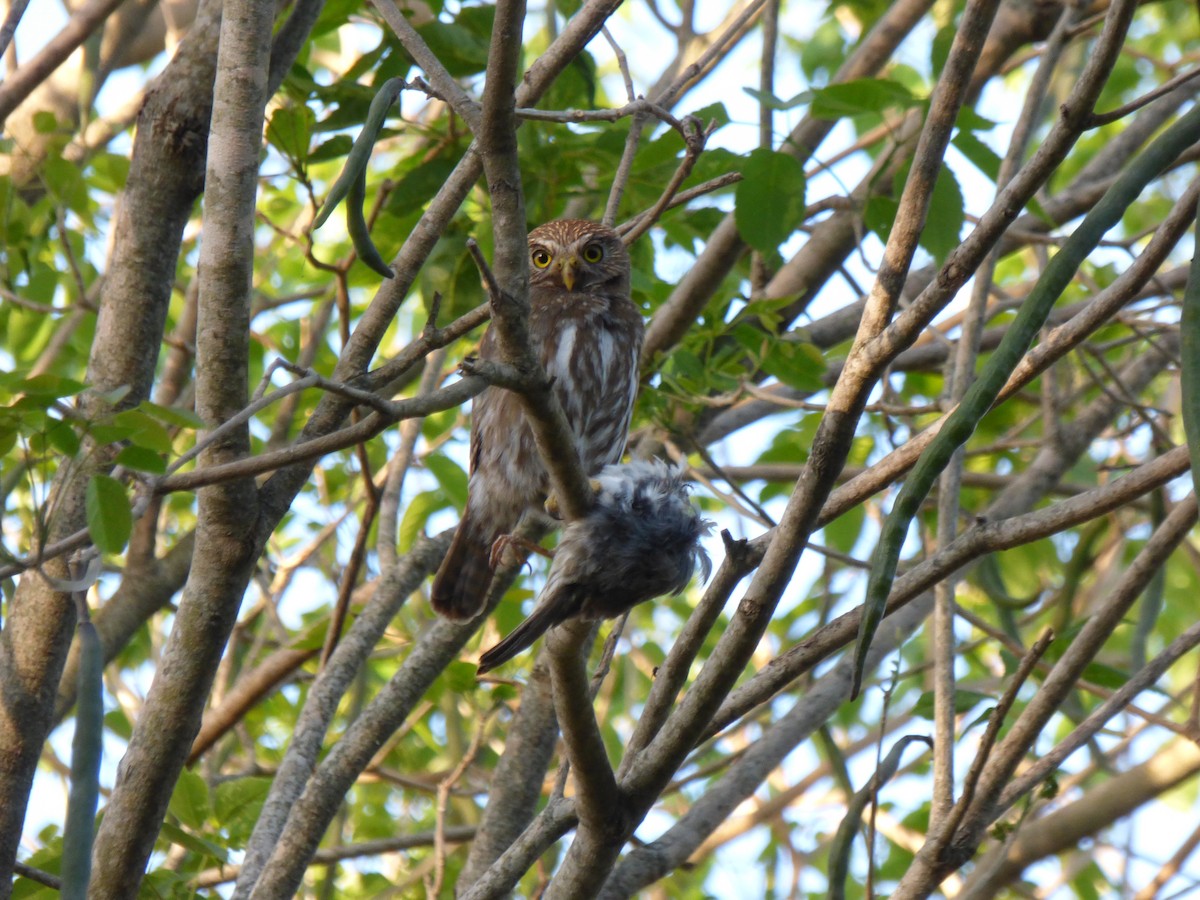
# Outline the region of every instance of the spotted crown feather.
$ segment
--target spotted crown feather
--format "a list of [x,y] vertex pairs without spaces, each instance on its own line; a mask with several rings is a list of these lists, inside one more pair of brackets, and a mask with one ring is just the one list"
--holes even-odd
[[569,245],[589,236],[620,239],[612,229],[597,222],[580,219],[559,219],[542,224],[529,232],[528,239],[530,243],[553,243],[563,245]]

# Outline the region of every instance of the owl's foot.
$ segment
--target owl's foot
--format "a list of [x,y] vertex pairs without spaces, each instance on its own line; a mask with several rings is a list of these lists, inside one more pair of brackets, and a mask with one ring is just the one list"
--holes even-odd
[[[544,508],[547,514],[556,519],[562,519],[560,504],[556,493],[552,492],[547,498],[544,504]],[[593,496],[601,490],[601,483],[596,479],[589,479],[589,485],[592,491]]]
[[[523,564],[528,558],[529,552],[536,552],[548,558],[553,558],[553,552],[542,547],[534,542],[515,534],[502,534],[496,538],[492,545],[489,558],[489,565],[493,571],[505,564]],[[524,555],[519,554],[519,550],[526,551]]]

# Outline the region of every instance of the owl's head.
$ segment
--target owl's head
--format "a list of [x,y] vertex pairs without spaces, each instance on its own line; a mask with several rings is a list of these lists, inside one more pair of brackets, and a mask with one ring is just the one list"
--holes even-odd
[[607,293],[628,296],[630,285],[630,263],[628,254],[618,234],[608,227],[591,221],[565,219],[548,222],[534,229],[529,235],[531,286],[548,286],[569,291]]

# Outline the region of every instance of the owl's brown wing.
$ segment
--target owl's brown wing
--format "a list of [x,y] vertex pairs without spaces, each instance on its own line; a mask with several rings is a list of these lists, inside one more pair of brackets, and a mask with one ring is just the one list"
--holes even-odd
[[[545,472],[517,394],[491,386],[473,400],[470,445],[470,476],[466,508],[451,545],[431,587],[431,605],[445,618],[461,621],[473,619],[482,611],[493,574],[489,563],[492,544],[498,536],[511,532],[527,507],[536,502],[544,490]],[[495,358],[494,339],[489,328],[480,345],[480,356],[485,359]]]
[[[481,515],[477,507],[489,505],[481,501],[478,475],[482,456],[484,434],[491,429],[485,425],[494,420],[500,411],[497,407],[502,395],[497,388],[488,388],[475,397],[472,404],[472,424],[469,449],[469,470],[472,476],[473,488],[469,488],[467,506],[445,557],[437,572],[431,588],[430,601],[435,611],[443,617],[457,621],[467,621],[478,615],[482,610],[493,574],[489,562],[491,545],[499,533],[486,515]],[[489,328],[480,344],[480,356],[485,359],[493,358],[494,342]],[[472,506],[477,508],[473,515]]]

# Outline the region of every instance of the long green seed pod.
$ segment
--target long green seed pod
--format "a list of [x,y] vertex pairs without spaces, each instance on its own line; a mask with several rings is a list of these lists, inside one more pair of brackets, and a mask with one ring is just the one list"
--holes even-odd
[[[1195,107],[1155,139],[1124,171],[1050,261],[980,375],[915,466],[896,499],[873,556],[855,654],[853,697],[859,694],[868,647],[883,616],[905,536],[924,499],[958,447],[966,442],[989,409],[1044,323],[1050,311],[1085,259],[1150,182],[1161,174],[1171,162],[1200,139],[1200,107]],[[1200,448],[1188,435],[1193,454],[1200,452]],[[1188,339],[1185,321],[1184,347]]]
[[391,105],[407,85],[405,79],[396,77],[385,82],[371,103],[363,129],[354,143],[341,173],[331,189],[314,222],[314,230],[320,228],[341,201],[346,200],[347,229],[360,260],[386,278],[392,278],[394,274],[371,240],[364,213],[366,170],[372,151]]
[[98,634],[92,622],[85,619],[79,622],[77,631],[80,649],[75,730],[73,738],[67,815],[64,831],[61,896],[66,900],[86,900],[89,882],[94,828],[99,792],[99,772],[102,755],[103,715],[102,679],[103,667],[103,652]]

